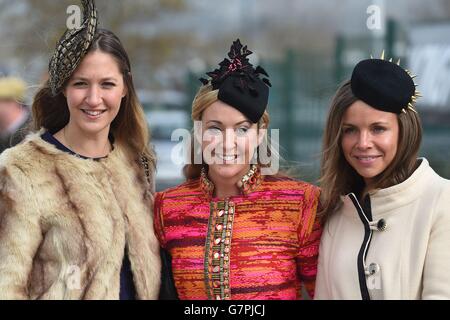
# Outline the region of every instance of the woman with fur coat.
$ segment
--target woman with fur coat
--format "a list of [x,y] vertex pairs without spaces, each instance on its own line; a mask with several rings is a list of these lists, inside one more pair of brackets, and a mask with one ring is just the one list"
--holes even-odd
[[145,119],[133,85],[129,59],[120,41],[112,32],[97,28],[96,11],[93,1],[83,1],[86,20],[77,32],[67,31],[60,41],[49,65],[50,80],[36,94],[32,108],[36,133],[29,135],[23,143],[4,152],[0,158],[0,299],[157,299],[160,283],[160,268],[159,245],[154,233],[152,215],[154,154],[148,147],[148,134]]

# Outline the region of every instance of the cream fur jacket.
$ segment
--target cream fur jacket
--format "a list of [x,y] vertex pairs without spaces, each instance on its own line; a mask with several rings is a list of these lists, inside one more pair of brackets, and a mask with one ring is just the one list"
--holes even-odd
[[119,299],[120,273],[126,245],[138,299],[157,299],[160,283],[160,268],[159,245],[154,233],[152,210],[153,196],[147,186],[143,169],[139,164],[128,161],[122,147],[116,144],[109,156],[98,161],[82,159],[62,151],[41,139],[41,132],[29,135],[25,142],[2,153],[0,157],[0,299]]

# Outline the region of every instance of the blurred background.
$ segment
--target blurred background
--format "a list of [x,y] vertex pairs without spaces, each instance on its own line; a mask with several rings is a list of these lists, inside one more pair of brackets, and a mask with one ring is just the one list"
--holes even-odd
[[[321,139],[326,115],[332,95],[343,81],[349,78],[352,68],[359,60],[373,56],[378,58],[384,48],[387,58],[401,59],[401,65],[419,76],[415,80],[423,97],[418,100],[417,108],[422,118],[425,132],[421,155],[427,157],[436,171],[449,180],[450,172],[450,0],[395,0],[391,1],[375,0],[179,0],[97,0],[101,26],[112,30],[121,38],[131,58],[135,83],[148,120],[158,158],[157,190],[175,185],[182,181],[181,165],[174,164],[171,158],[172,148],[179,142],[170,140],[175,128],[191,128],[190,114],[191,102],[200,84],[198,78],[214,68],[228,50],[232,41],[239,37],[254,53],[250,62],[262,65],[268,71],[273,86],[270,97],[271,128],[280,130],[281,154],[285,160],[282,165],[293,169],[295,175],[310,182],[316,182],[319,172]],[[29,104],[36,90],[45,78],[48,61],[57,40],[65,30],[68,6],[81,4],[75,0],[0,0],[0,76],[21,77],[27,84],[25,104]]]

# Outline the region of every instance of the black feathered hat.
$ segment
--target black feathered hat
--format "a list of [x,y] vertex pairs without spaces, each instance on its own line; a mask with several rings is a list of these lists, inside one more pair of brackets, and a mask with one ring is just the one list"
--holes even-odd
[[369,59],[361,61],[354,68],[351,78],[351,88],[354,95],[372,107],[382,111],[390,112],[398,114],[402,112],[406,113],[406,109],[416,112],[414,108],[414,104],[420,95],[413,80],[415,76],[411,75],[409,71],[404,69],[397,63],[393,63],[391,58],[389,61],[384,60],[384,50],[380,59]]
[[[228,54],[229,59],[225,58],[219,65],[219,68],[206,74],[212,79],[208,80],[201,78],[200,81],[205,85],[211,83],[213,90],[219,90],[218,95],[219,100],[237,109],[250,119],[253,123],[257,123],[261,118],[267,106],[269,94],[270,81],[266,78],[270,77],[262,67],[258,66],[254,68],[247,58],[252,53],[246,46],[242,46],[238,38],[232,45]],[[260,78],[261,75],[266,76]]]

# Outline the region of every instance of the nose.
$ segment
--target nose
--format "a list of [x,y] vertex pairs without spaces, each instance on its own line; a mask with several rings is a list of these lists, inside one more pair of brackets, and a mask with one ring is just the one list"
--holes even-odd
[[102,95],[101,91],[99,87],[95,85],[91,85],[88,91],[88,94],[86,98],[86,102],[89,106],[93,107],[97,106],[101,103],[102,99]]
[[233,129],[226,129],[223,143],[223,148],[224,148],[223,152],[226,154],[230,153],[229,152],[229,151],[233,151],[235,150],[236,142],[236,137],[235,133]]
[[372,141],[371,136],[369,132],[365,130],[362,130],[359,135],[359,137],[357,147],[360,149],[367,149],[372,147]]

